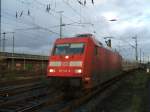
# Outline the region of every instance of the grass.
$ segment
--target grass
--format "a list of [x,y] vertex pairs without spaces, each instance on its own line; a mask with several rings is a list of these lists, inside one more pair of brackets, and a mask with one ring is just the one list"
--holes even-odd
[[136,74],[134,78],[136,79],[132,81],[131,84],[133,87],[133,93],[132,100],[132,104],[131,109],[132,107],[132,112],[141,112],[146,111],[146,108],[144,108],[147,104],[146,105],[146,100],[148,96],[147,89],[147,83],[150,77],[149,75],[144,72],[136,72]]
[[105,108],[108,112],[147,112],[146,109],[148,105],[147,101],[148,97],[148,94],[147,83],[150,78],[150,74],[148,74],[144,71],[137,71],[134,73],[122,80],[121,84],[116,91],[114,91],[110,97],[105,100],[103,104]]
[[141,112],[142,111],[141,107],[142,108],[141,106],[142,102],[142,98],[141,97],[137,95],[133,95],[132,100],[132,106],[131,104],[132,107],[131,108],[132,112]]

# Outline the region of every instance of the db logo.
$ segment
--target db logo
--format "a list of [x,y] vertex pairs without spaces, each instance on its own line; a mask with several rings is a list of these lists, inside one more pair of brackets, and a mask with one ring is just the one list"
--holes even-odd
[[62,62],[62,66],[69,66],[69,62]]

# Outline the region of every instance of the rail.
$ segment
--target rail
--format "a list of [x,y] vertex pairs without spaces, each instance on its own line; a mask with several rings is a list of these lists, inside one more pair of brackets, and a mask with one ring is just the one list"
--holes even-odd
[[[37,91],[29,91],[32,92],[31,95],[28,91],[28,94],[26,95],[22,95],[16,99],[11,101],[11,100],[0,105],[0,111],[4,111],[7,110],[7,112],[12,112],[13,109],[16,112],[27,112],[31,111],[38,112],[42,110],[40,109],[46,109],[46,107],[49,111],[62,112],[70,112],[79,108],[80,108],[80,106],[85,104],[97,96],[101,96],[101,98],[102,100],[107,97],[107,95],[111,93],[111,91],[118,81],[118,83],[124,77],[132,74],[131,70],[130,72],[128,71],[129,72],[124,72],[123,74],[112,79],[94,88],[90,91],[89,92],[82,95],[78,98],[73,99],[69,99],[69,100],[64,98],[63,92],[58,91],[59,89],[50,88],[44,89],[39,89],[37,93]],[[22,102],[21,104],[18,102]]]

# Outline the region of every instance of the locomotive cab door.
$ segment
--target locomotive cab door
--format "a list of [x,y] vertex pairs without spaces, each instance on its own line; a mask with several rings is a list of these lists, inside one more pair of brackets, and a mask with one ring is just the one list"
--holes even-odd
[[100,78],[99,69],[100,71],[99,64],[100,62],[99,57],[99,47],[98,46],[94,46],[93,60],[93,65],[92,63],[93,68],[93,72],[92,76],[94,76],[92,78],[94,85],[98,85],[100,82]]

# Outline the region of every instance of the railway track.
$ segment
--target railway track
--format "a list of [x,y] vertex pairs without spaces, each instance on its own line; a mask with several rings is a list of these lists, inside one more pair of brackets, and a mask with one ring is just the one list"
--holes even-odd
[[63,94],[56,94],[56,93],[58,90],[46,88],[39,88],[41,89],[36,89],[36,90],[21,94],[21,95],[16,96],[13,98],[9,99],[9,100],[4,102],[0,104],[0,112],[2,111],[3,112],[28,112],[39,107],[39,106],[46,105],[48,103],[53,103],[59,101],[60,101],[60,100],[63,96]]
[[45,83],[49,81],[45,79],[44,78],[44,82],[40,77],[34,77],[36,78],[31,77],[33,78],[21,79],[22,80],[7,81],[0,82],[0,99],[3,98],[4,98],[18,94],[29,91],[39,88],[41,88],[45,86],[46,86],[47,83]]
[[90,93],[83,95],[85,96],[81,96],[81,97],[70,102],[62,108],[59,110],[57,111],[60,112],[71,112],[76,109],[80,107],[82,105],[86,103],[90,100],[98,95],[101,95],[101,99],[102,98],[106,97],[104,95],[108,92],[110,91],[112,85],[114,85],[118,80],[119,82],[119,78],[118,78],[111,80],[105,83],[100,85],[100,87],[97,87],[92,90],[92,92],[88,92]]
[[109,95],[114,88],[112,87],[118,82],[125,76],[126,76],[128,75],[123,75],[125,74],[129,74],[129,72],[126,72],[120,76],[118,77],[116,77],[100,85],[92,90],[91,91],[91,92],[85,94],[79,97],[79,98],[67,100],[63,100],[63,101],[58,103],[58,104],[53,105],[49,105],[49,107],[47,107],[44,109],[37,111],[33,111],[36,112],[46,112],[44,111],[49,112],[71,112],[77,109],[89,101],[94,98],[98,95],[100,95],[101,98],[100,99],[102,100],[108,96],[108,93]]
[[107,96],[104,95],[106,94],[110,91],[112,86],[115,84],[125,76],[128,76],[124,74],[130,74],[129,73],[129,71],[118,77],[116,77],[92,89],[91,92],[89,92],[78,98],[66,100],[65,98],[64,100],[64,93],[56,89],[44,88],[35,89],[34,91],[31,91],[23,94],[19,96],[14,97],[14,99],[12,100],[7,101],[1,104],[0,105],[0,112],[2,111],[3,112],[46,112],[44,111],[53,112],[69,112],[73,111],[83,105],[89,101],[97,95],[100,95],[102,99]]
[[33,91],[37,91],[41,89],[46,89],[46,85],[40,84],[39,85],[38,83],[34,85],[28,84],[28,86],[26,85],[25,87],[21,86],[23,88],[10,88],[6,90],[0,90],[0,106],[4,104],[7,104],[9,102],[14,102],[16,100],[20,99],[20,97],[24,96],[22,97],[30,95],[32,92]]
[[1,88],[0,89],[0,98],[4,97],[2,98],[12,96],[20,93],[32,90],[37,88],[41,88],[45,86],[44,84],[43,86],[41,82],[34,82],[32,83],[25,84],[19,85],[9,86]]
[[26,77],[24,78],[18,79],[7,81],[0,80],[0,88],[6,87],[12,85],[10,86],[17,85],[26,84],[32,82],[36,82],[42,79],[40,78],[42,77]]
[[[54,103],[60,101],[61,98],[62,100],[63,95],[61,94],[55,94],[59,92],[58,91],[55,87],[55,89],[50,86],[49,86],[45,83],[42,82],[44,81],[35,80],[26,80],[25,82],[27,83],[23,84],[19,82],[19,85],[13,83],[12,87],[11,85],[7,86],[7,83],[5,87],[0,87],[0,112],[27,112],[32,110],[35,109],[39,108],[39,106],[45,105],[50,103]],[[45,81],[47,80],[43,80]],[[5,83],[4,84],[5,86]]]

